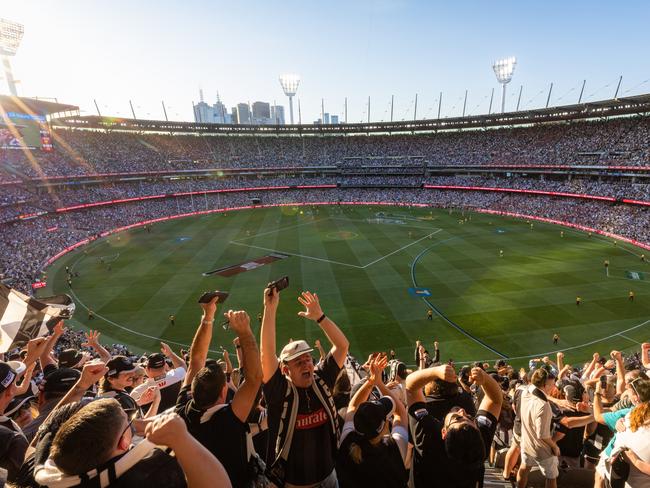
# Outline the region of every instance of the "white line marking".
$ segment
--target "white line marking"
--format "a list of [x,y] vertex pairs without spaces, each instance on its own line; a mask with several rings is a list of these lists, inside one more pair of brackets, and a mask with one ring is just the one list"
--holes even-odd
[[[623,333],[642,327],[650,322],[650,319],[639,324],[614,334],[582,344],[570,347],[547,352],[532,354],[532,355],[513,357],[508,357],[507,360],[528,359],[538,357],[548,356],[562,352],[581,348],[619,336]],[[499,358],[491,359],[475,360],[482,362],[492,362],[498,360]]]
[[[189,347],[189,344],[181,343],[164,338],[153,336],[136,331],[117,323],[98,313],[94,313],[95,317],[97,317],[112,325],[135,335],[155,340],[173,344],[185,347]],[[73,296],[76,302],[77,302],[88,311],[89,307],[81,300],[72,288],[68,290]],[[83,260],[87,256],[82,256],[71,265],[71,271],[74,270],[75,266]],[[209,349],[209,352],[219,354],[222,352]],[[83,326],[84,324],[79,320],[75,319]],[[89,329],[91,327],[85,326]]]
[[363,270],[364,266],[360,266],[321,258],[299,254],[291,252],[258,246],[242,243],[235,241],[230,241],[231,244],[253,248],[267,251],[272,252],[286,254],[307,259],[334,264],[351,267]]
[[423,240],[431,237],[441,231],[443,229],[437,229],[437,230],[413,242],[398,249],[367,264],[362,267],[362,270],[382,260],[403,250]]
[[636,344],[641,344],[641,343],[630,338],[620,333],[618,335],[621,337],[626,339]]
[[266,235],[303,226],[313,224],[324,220],[328,220],[330,219],[325,217],[323,218],[290,226],[277,228],[269,231],[256,234],[252,236],[249,236],[242,238],[230,242],[238,242],[253,239],[257,237]]

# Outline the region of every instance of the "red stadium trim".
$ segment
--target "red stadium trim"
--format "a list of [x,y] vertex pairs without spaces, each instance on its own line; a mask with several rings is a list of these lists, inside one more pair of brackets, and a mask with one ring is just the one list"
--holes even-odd
[[[293,206],[334,205],[370,205],[416,207],[430,207],[430,205],[417,203],[375,202],[295,202],[290,203],[255,205],[217,209],[180,214],[143,221],[102,232],[98,237],[105,237],[123,231],[155,223],[192,216],[251,209]],[[646,250],[650,250],[650,244],[644,243],[608,232],[568,222],[530,215],[486,209],[473,209],[469,210],[474,212],[519,218],[544,222],[588,232],[608,237],[637,246]],[[47,260],[43,267],[49,266],[63,256],[74,250],[97,239],[89,238],[78,242],[66,248]]]

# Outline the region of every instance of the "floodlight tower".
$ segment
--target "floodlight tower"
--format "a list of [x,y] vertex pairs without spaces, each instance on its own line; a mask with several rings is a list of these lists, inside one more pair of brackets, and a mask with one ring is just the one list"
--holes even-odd
[[282,74],[279,78],[280,83],[285,94],[289,99],[290,122],[294,125],[293,106],[292,101],[297,91],[300,81],[300,77],[296,74]]
[[495,61],[492,67],[499,83],[502,84],[502,107],[501,113],[504,113],[505,109],[506,85],[511,81],[517,61],[515,57],[512,56],[507,58]]
[[22,39],[24,32],[24,25],[15,22],[0,18],[0,56],[2,60],[5,75],[10,93],[14,96],[17,96],[16,83],[11,68],[9,57],[15,55]]

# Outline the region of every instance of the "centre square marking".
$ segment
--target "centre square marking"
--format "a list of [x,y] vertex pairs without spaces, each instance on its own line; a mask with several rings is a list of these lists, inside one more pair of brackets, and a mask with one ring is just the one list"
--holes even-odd
[[[277,233],[282,231],[315,224],[319,222],[334,221],[340,221],[345,219],[331,217],[327,217],[285,227],[283,227],[230,241],[230,244],[241,246],[272,252],[277,252],[306,259],[360,269],[364,269],[412,246],[426,239],[430,239],[436,234],[444,230],[440,228],[425,228],[432,231],[424,236],[413,241],[389,253],[363,265],[354,264],[313,256],[296,253],[296,252],[248,244],[242,241],[248,241],[261,236]],[[338,230],[325,233],[325,237],[331,239],[335,234],[341,236],[341,240],[354,240],[358,234],[350,231],[345,231]],[[365,220],[349,220],[350,223],[357,223],[361,222],[370,225],[390,225],[388,224],[382,224]],[[424,229],[419,226],[400,225],[400,229],[404,229],[405,233],[409,233],[408,229]]]

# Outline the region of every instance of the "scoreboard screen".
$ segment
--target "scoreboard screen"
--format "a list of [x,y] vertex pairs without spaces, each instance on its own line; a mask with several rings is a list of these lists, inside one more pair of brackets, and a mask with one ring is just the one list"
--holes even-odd
[[53,146],[50,132],[45,116],[40,115],[15,112],[6,112],[6,117],[0,119],[0,150],[22,149],[41,150],[48,152],[53,151]]

